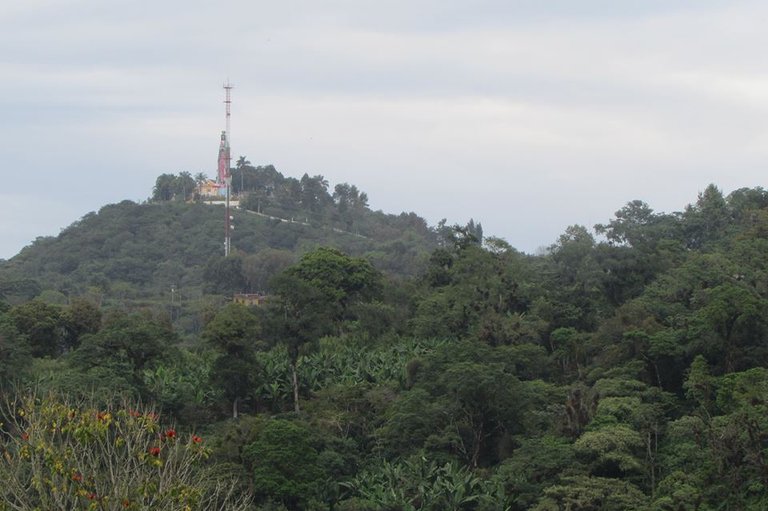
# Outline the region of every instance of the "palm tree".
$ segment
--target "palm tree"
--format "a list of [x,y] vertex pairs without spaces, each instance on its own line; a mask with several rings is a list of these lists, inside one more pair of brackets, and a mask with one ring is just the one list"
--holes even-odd
[[247,158],[246,156],[242,155],[238,159],[236,163],[236,168],[240,173],[240,193],[242,193],[244,188],[243,183],[244,167],[251,166],[251,162]]
[[176,193],[181,195],[182,200],[186,200],[189,193],[194,189],[195,185],[195,181],[192,176],[190,172],[186,171],[181,171],[176,179]]

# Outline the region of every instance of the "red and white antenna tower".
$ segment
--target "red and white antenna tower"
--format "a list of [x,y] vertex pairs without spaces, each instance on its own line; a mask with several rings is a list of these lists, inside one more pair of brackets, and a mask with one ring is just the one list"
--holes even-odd
[[233,230],[232,219],[230,212],[231,167],[230,132],[231,102],[231,90],[234,86],[227,80],[223,86],[225,90],[226,128],[222,134],[219,152],[218,169],[218,179],[219,185],[225,187],[226,196],[225,209],[225,232],[224,247],[225,257],[230,255],[231,247],[231,231]]

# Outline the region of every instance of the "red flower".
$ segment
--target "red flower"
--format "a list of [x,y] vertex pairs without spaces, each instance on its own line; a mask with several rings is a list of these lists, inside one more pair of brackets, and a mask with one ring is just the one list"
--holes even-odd
[[29,440],[29,434],[27,432],[23,432],[21,435],[22,440],[26,441]]
[[171,439],[175,438],[176,436],[176,431],[173,429],[168,429],[165,433],[166,438]]
[[126,499],[123,499],[122,504],[123,507],[126,508],[130,507],[130,500]]
[[129,415],[136,418],[141,416],[141,414],[139,411],[133,410],[129,410]]
[[153,447],[150,447],[148,450],[149,454],[153,456],[159,456],[161,450],[160,447],[155,447],[157,446]]
[[71,477],[72,481],[78,482],[82,481],[82,475],[78,472],[74,472]]
[[93,500],[97,499],[97,495],[94,493],[89,493],[87,496],[87,497],[89,500]]
[[196,435],[192,435],[192,437],[191,439],[194,444],[198,444],[202,443],[202,438]]

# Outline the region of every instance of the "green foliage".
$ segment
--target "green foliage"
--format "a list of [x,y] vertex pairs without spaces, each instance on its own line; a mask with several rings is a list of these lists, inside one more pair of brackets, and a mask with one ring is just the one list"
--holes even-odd
[[28,345],[24,342],[16,329],[14,322],[5,314],[0,313],[0,390],[23,378],[28,369],[30,361],[30,354]]
[[338,303],[345,311],[352,303],[369,301],[378,297],[381,292],[381,274],[376,271],[367,260],[359,258],[352,258],[335,249],[322,247],[303,255],[299,262],[286,270],[286,275],[297,278],[320,292],[326,301]]
[[72,299],[70,305],[65,307],[62,313],[62,320],[65,333],[65,345],[69,348],[76,348],[79,344],[81,337],[87,334],[95,334],[101,327],[102,314],[100,309],[91,301],[81,297]]
[[504,365],[493,360],[495,354],[487,348],[475,350],[468,344],[455,346],[446,343],[427,359],[415,378],[416,384],[396,402],[388,412],[387,421],[377,433],[387,451],[401,455],[421,449],[428,449],[434,452],[457,457],[473,468],[498,461],[499,447],[508,436],[522,430],[524,415],[530,402],[526,387],[513,375],[505,371]]
[[[766,505],[765,444],[763,440],[768,433],[768,404],[765,399],[768,382],[768,372],[763,368],[754,368],[747,371],[727,374],[718,378],[710,375],[700,357],[692,366],[687,385],[690,394],[701,406],[695,415],[685,416],[669,424],[669,432],[662,446],[662,454],[665,465],[669,467],[669,474],[660,484],[661,491],[659,507],[681,500],[683,495],[689,494],[714,509],[720,506],[727,509],[760,509]],[[677,482],[685,485],[678,491]]]
[[0,279],[0,303],[4,303],[7,299],[9,301],[20,300],[29,300],[41,293],[41,285],[35,280],[28,278],[19,278],[12,271],[4,278]]
[[47,304],[41,301],[34,300],[15,307],[9,312],[9,316],[19,333],[25,336],[30,346],[32,355],[38,357],[48,356],[50,357],[58,355],[62,351],[64,334],[60,307]]
[[524,438],[520,440],[520,444],[510,457],[498,465],[495,477],[503,486],[505,494],[510,496],[512,510],[529,510],[536,502],[545,488],[558,482],[562,474],[568,474],[580,470],[579,463],[575,456],[573,446],[565,438],[553,436],[545,436],[538,438]]
[[274,419],[263,423],[255,440],[246,446],[243,455],[246,462],[252,469],[254,486],[257,490],[257,496],[264,498],[268,497],[279,501],[292,509],[309,507],[321,497],[322,491],[323,474],[319,462],[319,455],[311,441],[311,431],[305,426],[288,420]]
[[291,367],[295,411],[299,412],[299,389],[297,367],[301,347],[319,340],[322,336],[342,331],[342,321],[356,321],[355,306],[371,301],[381,293],[381,275],[366,260],[347,256],[336,249],[320,248],[304,255],[298,263],[289,267],[272,283],[278,297],[270,302],[268,312],[274,338],[286,344]]
[[233,484],[202,464],[209,452],[202,437],[192,434],[185,434],[159,422],[156,413],[133,404],[103,408],[84,402],[73,402],[59,399],[53,396],[43,397],[31,395],[4,402],[2,409],[0,472],[3,482],[0,488],[0,510],[63,509],[120,509],[137,510],[164,509],[172,510],[247,509],[248,494],[232,495]]
[[203,338],[222,354],[214,361],[210,374],[211,382],[232,404],[233,418],[238,416],[238,401],[246,399],[251,395],[257,386],[259,370],[256,353],[260,346],[260,325],[257,317],[244,306],[237,304],[229,304],[220,310],[208,324],[203,333]]
[[254,254],[244,257],[241,270],[247,287],[250,291],[262,292],[271,290],[270,285],[270,281],[274,276],[279,274],[289,266],[294,263],[294,255],[291,251],[265,248]]
[[152,195],[153,201],[165,201],[174,200],[185,201],[192,197],[195,192],[196,182],[189,172],[183,171],[177,175],[169,174],[161,174],[156,180]]
[[99,332],[85,336],[77,349],[70,354],[68,360],[73,367],[83,373],[96,376],[100,379],[112,377],[124,380],[141,394],[146,393],[143,376],[143,371],[154,367],[171,353],[177,338],[169,323],[148,313],[135,313],[131,314],[115,313],[104,320],[104,326]]
[[[12,259],[0,262],[0,297],[15,305],[44,293],[61,297],[85,296],[99,306],[112,305],[135,307],[168,307],[174,298],[184,321],[192,321],[189,316],[205,291],[227,295],[236,292],[268,292],[270,279],[298,259],[300,255],[320,246],[333,246],[356,257],[364,256],[390,275],[413,277],[419,272],[436,242],[434,234],[423,219],[411,213],[391,215],[363,209],[352,230],[336,227],[329,216],[308,225],[289,221],[298,211],[276,213],[287,222],[234,209],[233,259],[224,263],[222,258],[223,216],[220,207],[179,200],[169,200],[142,204],[126,201],[102,207],[99,211],[90,213],[66,228],[56,237],[40,238]],[[363,235],[357,227],[367,230]]]
[[211,384],[213,367],[216,357],[215,351],[205,351],[198,353],[185,350],[178,350],[166,361],[162,361],[152,368],[143,370],[143,383],[148,393],[152,399],[163,412],[168,412],[186,422],[196,422],[207,419],[206,409],[214,404],[219,396],[216,387]]
[[585,432],[574,444],[577,453],[592,465],[591,472],[597,475],[613,477],[621,477],[634,472],[639,472],[642,468],[639,457],[644,445],[642,437],[633,429],[625,425],[605,425],[598,430]]
[[221,309],[206,326],[203,332],[203,339],[219,350],[227,354],[235,356],[245,355],[257,348],[260,336],[260,325],[257,317],[244,305],[236,304],[229,304]]
[[343,484],[350,494],[347,500],[341,502],[339,509],[391,509],[435,511],[441,510],[460,511],[504,509],[505,499],[504,494],[489,481],[484,480],[465,468],[449,463],[439,464],[420,455],[394,463],[381,460],[356,476],[353,480]]
[[236,253],[227,257],[223,257],[213,256],[207,263],[203,273],[203,278],[206,285],[204,290],[208,293],[230,295],[244,292],[246,283],[242,268],[243,260],[241,256]]
[[[661,214],[634,200],[592,232],[581,226],[570,226],[549,249],[536,256],[521,254],[501,239],[484,237],[480,223],[449,227],[444,221],[431,230],[416,214],[388,215],[368,209],[368,196],[350,184],[331,187],[321,175],[286,178],[271,167],[254,167],[242,156],[235,170],[235,189],[251,212],[236,211],[235,253],[220,258],[221,209],[182,201],[190,194],[172,186],[177,176],[160,176],[157,191],[167,199],[141,206],[127,201],[88,215],[55,238],[42,238],[0,268],[0,385],[7,396],[19,385],[95,397],[107,407],[118,393],[151,402],[183,424],[201,425],[217,439],[211,467],[238,476],[237,491],[257,491],[260,509],[460,509],[464,510],[689,509],[765,509],[768,418],[768,194],[762,189],[740,189],[727,196],[711,185],[683,213]],[[232,292],[269,291],[266,305],[250,308],[228,304]],[[233,419],[222,420],[231,407]]]
[[455,240],[453,246],[439,249],[433,252],[429,266],[422,279],[424,287],[421,295],[416,297],[415,313],[410,321],[411,330],[417,337],[462,338],[476,338],[492,346],[525,341],[536,341],[540,338],[537,326],[528,322],[526,316],[519,314],[526,311],[532,298],[530,291],[531,269],[524,256],[514,251],[487,251],[476,243],[467,243]]
[[531,509],[535,511],[556,511],[579,510],[612,511],[642,511],[648,509],[648,499],[638,488],[630,483],[616,479],[597,477],[574,476],[564,478],[562,484],[553,486],[544,490],[544,497]]

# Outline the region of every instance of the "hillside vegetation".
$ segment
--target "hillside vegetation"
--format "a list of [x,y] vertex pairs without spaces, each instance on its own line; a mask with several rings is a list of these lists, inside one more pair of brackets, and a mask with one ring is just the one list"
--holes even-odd
[[[543,255],[525,255],[498,238],[484,238],[479,225],[429,227],[414,214],[391,216],[362,207],[348,224],[340,215],[341,203],[320,177],[246,186],[246,161],[242,161],[244,203],[274,217],[290,217],[291,208],[316,209],[305,225],[275,221],[245,212],[236,214],[238,255],[225,259],[218,255],[221,208],[186,202],[188,187],[170,188],[157,203],[109,205],[50,239],[41,239],[0,268],[0,380],[6,400],[34,394],[40,406],[80,399],[129,420],[134,401],[153,404],[160,417],[136,411],[135,420],[166,421],[165,433],[134,455],[144,463],[164,465],[171,455],[191,460],[204,444],[207,458],[195,466],[231,492],[220,498],[248,500],[254,510],[731,510],[768,508],[768,192],[760,188],[737,190],[725,197],[713,184],[680,213],[657,213],[642,201],[631,201],[601,226],[570,226]],[[11,406],[15,421],[3,420],[4,470],[21,467],[38,431]],[[81,502],[107,505],[117,486],[66,471],[67,491],[84,491]],[[178,507],[219,499],[199,477],[190,477]],[[240,290],[269,290],[268,303],[251,308],[228,302],[229,293]],[[197,300],[170,302],[168,286],[195,290]],[[51,454],[76,441],[63,434],[46,437]],[[132,487],[127,507],[150,509],[147,499]],[[278,203],[294,181],[308,198]],[[116,427],[99,414],[83,428],[99,431]],[[171,450],[178,435],[185,435],[187,451]],[[29,510],[49,495],[38,488]],[[325,192],[312,195],[307,190],[318,184]]]
[[[15,257],[0,266],[0,294],[12,302],[31,298],[44,290],[44,300],[64,305],[68,297],[87,296],[103,305],[170,307],[180,301],[199,308],[230,298],[233,293],[268,293],[270,279],[305,253],[320,246],[333,246],[353,256],[363,256],[381,271],[394,278],[412,278],[423,269],[444,225],[431,229],[424,219],[413,213],[389,214],[369,209],[365,194],[347,184],[337,185],[333,196],[327,191],[328,184],[322,177],[286,178],[270,167],[246,167],[246,182],[266,183],[242,193],[243,208],[233,208],[233,257],[223,258],[223,205],[207,205],[195,197],[195,181],[188,173],[159,175],[151,201],[142,205],[129,201],[105,206],[97,212],[89,213],[54,237],[39,238]],[[191,320],[187,317],[185,328],[189,329]]]

